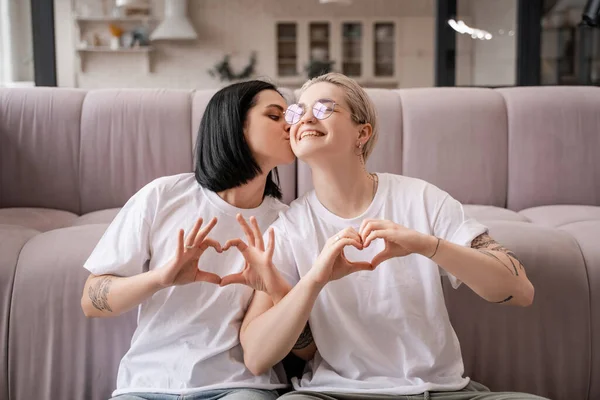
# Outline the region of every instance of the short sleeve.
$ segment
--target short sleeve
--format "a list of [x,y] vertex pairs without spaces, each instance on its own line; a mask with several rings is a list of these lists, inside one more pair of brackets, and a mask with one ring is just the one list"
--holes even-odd
[[[433,235],[440,238],[458,245],[466,247],[470,246],[472,241],[478,236],[488,231],[487,227],[473,219],[465,215],[463,205],[448,194],[442,201],[435,219],[433,229]],[[440,269],[441,274],[448,277],[455,290],[461,283],[458,279],[444,270]]]
[[143,272],[146,263],[150,257],[150,229],[155,207],[155,189],[149,183],[129,199],[109,226],[83,266],[93,274],[98,275],[108,274],[126,277],[135,275]]
[[[294,286],[298,283],[300,279],[295,260],[293,256],[292,246],[286,233],[285,227],[282,221],[278,220],[270,226],[274,229],[275,242],[273,259],[273,263],[282,275],[290,285]],[[264,236],[265,244],[268,239],[268,231]]]

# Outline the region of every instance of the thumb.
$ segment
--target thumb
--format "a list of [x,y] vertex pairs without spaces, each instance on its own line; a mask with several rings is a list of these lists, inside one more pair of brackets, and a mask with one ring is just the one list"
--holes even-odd
[[371,262],[373,269],[383,262],[391,258],[392,256],[388,248],[386,248],[379,253],[373,258]]
[[221,277],[213,273],[208,272],[199,270],[196,274],[195,281],[197,282],[201,281],[210,283],[217,284],[217,285],[221,283]]
[[226,276],[222,278],[220,282],[220,286],[222,287],[233,284],[246,284],[246,280],[242,272],[238,273],[232,274]]
[[366,270],[370,271],[374,269],[374,267],[371,263],[365,262],[351,262],[350,265],[349,273],[352,273],[360,271]]

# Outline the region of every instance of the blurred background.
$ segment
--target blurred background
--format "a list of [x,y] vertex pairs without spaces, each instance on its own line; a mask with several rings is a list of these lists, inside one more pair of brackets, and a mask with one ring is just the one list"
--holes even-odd
[[491,87],[534,85],[600,85],[600,29],[580,26],[585,0],[279,0],[0,0],[0,86],[50,86],[92,88],[117,87],[155,87],[189,89],[217,88],[237,80],[253,77],[265,78],[288,87],[299,87],[308,77],[332,70],[352,76],[366,87],[399,88],[440,86],[468,86]]

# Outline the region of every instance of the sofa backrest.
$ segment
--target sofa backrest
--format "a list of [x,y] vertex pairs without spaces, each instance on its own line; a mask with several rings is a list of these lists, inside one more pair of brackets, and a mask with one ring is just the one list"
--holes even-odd
[[[536,87],[503,89],[457,88],[433,88],[400,90],[366,89],[375,104],[379,120],[379,140],[367,164],[371,171],[398,173],[424,179],[440,187],[465,204],[483,204],[519,210],[530,207],[551,204],[573,204],[600,205],[600,88],[592,87]],[[214,90],[186,91],[141,89],[119,90],[34,89],[0,89],[0,207],[40,207],[64,210],[79,214],[122,206],[131,195],[155,177],[191,171],[193,166],[193,148],[201,117]],[[302,162],[279,169],[286,203],[312,189],[310,169]],[[281,89],[287,100],[292,102],[295,93],[286,89]]]

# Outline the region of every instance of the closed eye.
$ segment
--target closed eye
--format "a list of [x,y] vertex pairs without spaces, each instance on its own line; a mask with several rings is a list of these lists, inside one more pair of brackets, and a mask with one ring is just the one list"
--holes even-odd
[[281,117],[278,115],[269,115],[269,119],[270,118],[275,121],[279,121]]

